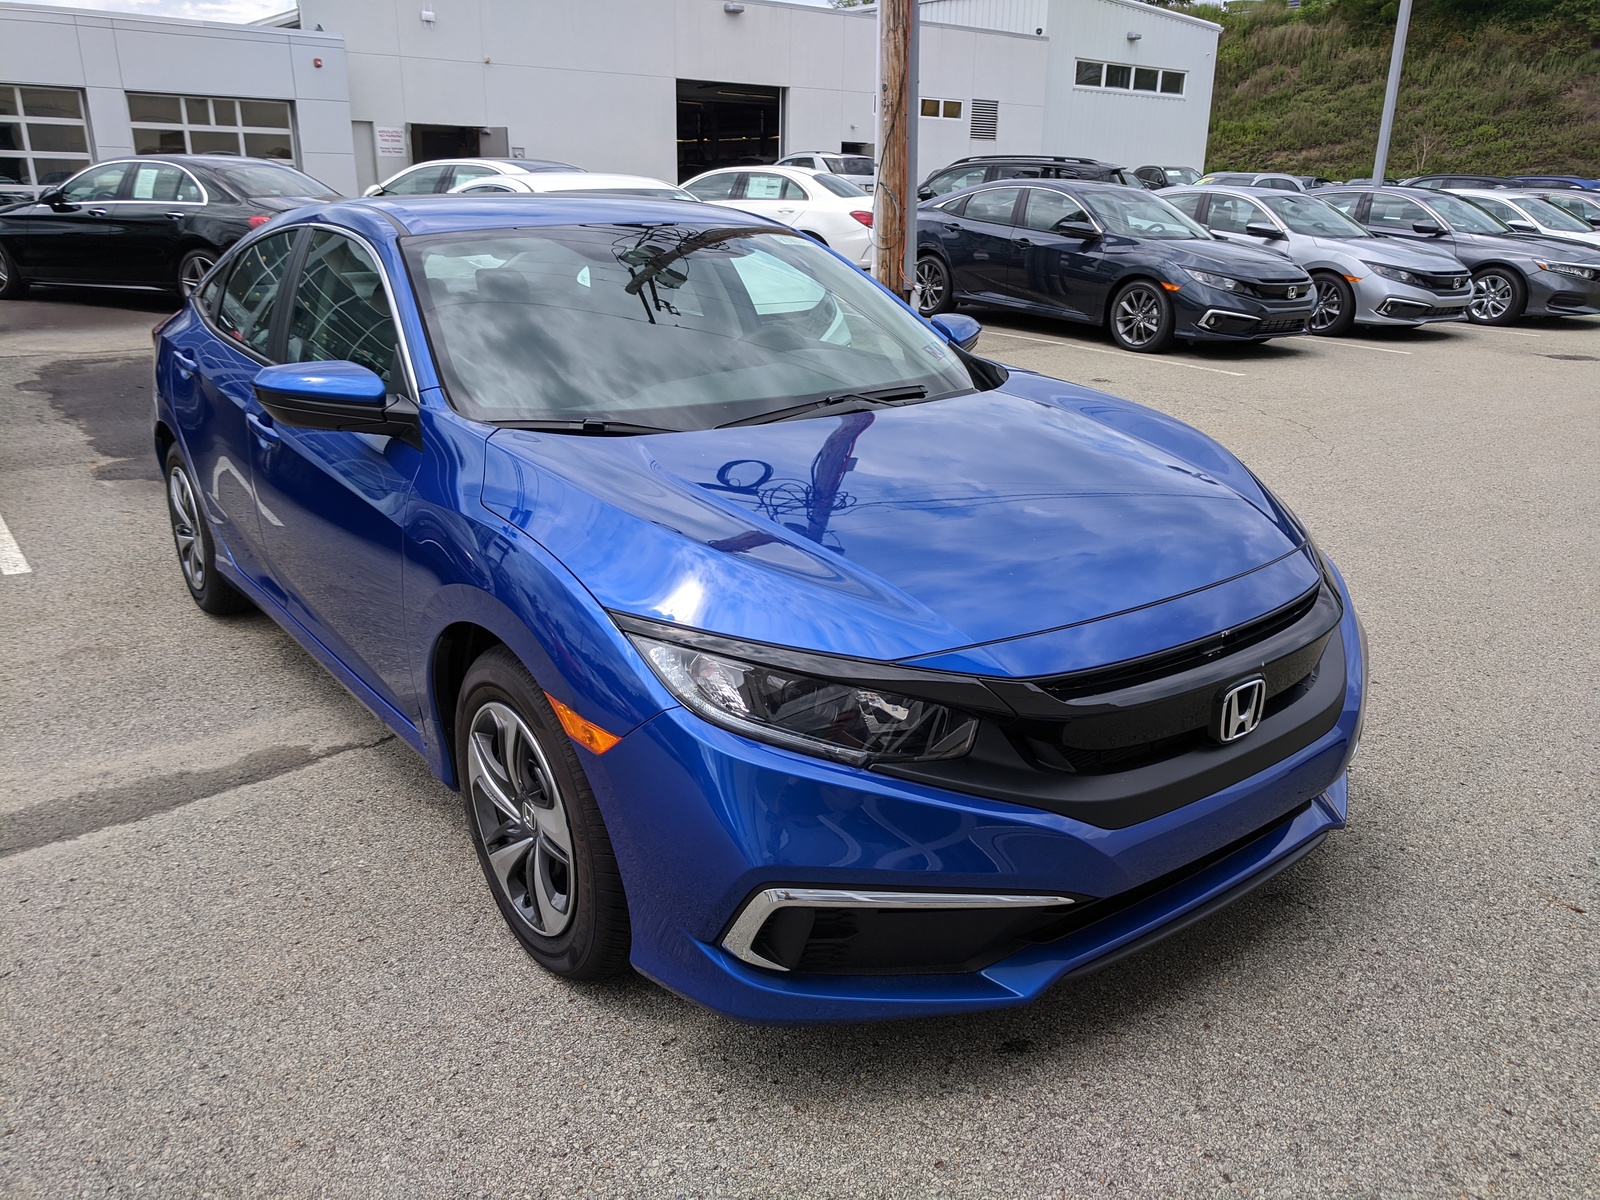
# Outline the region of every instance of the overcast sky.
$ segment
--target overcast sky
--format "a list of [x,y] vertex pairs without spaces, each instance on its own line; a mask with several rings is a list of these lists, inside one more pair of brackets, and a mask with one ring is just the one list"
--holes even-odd
[[[28,0],[34,3],[162,16],[245,22],[287,11],[295,7],[293,0]],[[788,0],[795,3],[827,4],[827,0]]]

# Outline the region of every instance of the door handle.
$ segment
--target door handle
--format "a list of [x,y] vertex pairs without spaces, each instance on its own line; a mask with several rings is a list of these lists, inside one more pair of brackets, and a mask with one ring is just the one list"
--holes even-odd
[[168,218],[175,220],[183,220],[187,214],[181,211],[172,211],[165,214]]
[[1025,248],[1030,247],[1034,244],[1030,239],[1024,238],[1016,238],[1016,244]]
[[792,215],[796,210],[791,207],[789,208],[780,208],[775,211],[780,215]]
[[197,361],[181,351],[174,351],[173,360],[175,367],[180,375],[184,378],[189,378],[194,374],[198,367]]
[[277,443],[281,437],[280,433],[275,429],[272,419],[269,414],[250,412],[246,414],[246,422],[258,438],[266,443]]
[[959,224],[954,222],[947,222],[942,225],[944,229],[951,232],[961,232],[963,227]]
[[108,215],[108,210],[104,208],[92,208],[88,210],[91,215],[103,217]]

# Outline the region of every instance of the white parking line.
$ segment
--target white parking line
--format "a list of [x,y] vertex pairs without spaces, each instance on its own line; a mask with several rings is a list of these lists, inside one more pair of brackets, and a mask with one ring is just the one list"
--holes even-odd
[[1539,333],[1515,330],[1479,325],[1475,325],[1476,328],[1489,332],[1496,333],[1502,333],[1514,336],[1537,338],[1545,336]]
[[[1045,344],[1062,346],[1085,351],[1111,355],[1127,360],[1130,356],[1129,352],[1112,350],[1087,346],[1061,339],[1050,339],[1024,336],[986,328],[983,333],[992,335]],[[1238,377],[1246,377],[1246,373],[1231,371],[1178,361],[1172,359],[1148,356],[1141,361]]]
[[1333,339],[1323,339],[1322,344],[1339,346],[1409,356],[1414,352],[1388,348],[1353,342],[1343,341],[1337,341]]
[[0,517],[0,574],[13,575],[31,573],[32,569],[9,530],[2,517]]

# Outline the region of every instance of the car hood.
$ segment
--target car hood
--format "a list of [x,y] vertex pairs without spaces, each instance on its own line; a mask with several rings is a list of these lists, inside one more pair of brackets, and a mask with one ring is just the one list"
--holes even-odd
[[1600,267],[1600,249],[1578,242],[1545,235],[1512,233],[1495,235],[1459,233],[1455,236],[1486,252],[1512,254],[1527,258],[1541,258],[1559,253],[1566,260]]
[[[483,503],[542,543],[606,608],[750,640],[881,660],[917,658],[1100,621],[1258,573],[1272,583],[1226,592],[1234,598],[1192,619],[1224,628],[1301,595],[1317,579],[1295,524],[1230,454],[1192,429],[1137,405],[1018,371],[1001,390],[899,408],[712,431],[608,439],[500,429],[488,441]],[[1037,673],[1066,668],[1058,647],[994,671]],[[1175,637],[1188,626],[1166,621]]]
[[1173,242],[1143,241],[1145,247],[1157,247],[1181,267],[1193,266],[1202,270],[1219,272],[1251,282],[1276,281],[1305,278],[1305,272],[1284,253],[1231,242],[1213,241]]
[[1438,273],[1466,273],[1463,264],[1446,250],[1410,244],[1399,239],[1310,237],[1305,241],[1320,249],[1336,253],[1341,252],[1364,262],[1376,262]]

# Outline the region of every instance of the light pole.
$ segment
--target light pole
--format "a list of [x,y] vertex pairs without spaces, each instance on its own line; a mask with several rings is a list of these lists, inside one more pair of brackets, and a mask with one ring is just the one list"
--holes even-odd
[[1373,184],[1380,187],[1385,179],[1400,80],[1413,0],[1401,0],[1399,9],[1373,171]]

